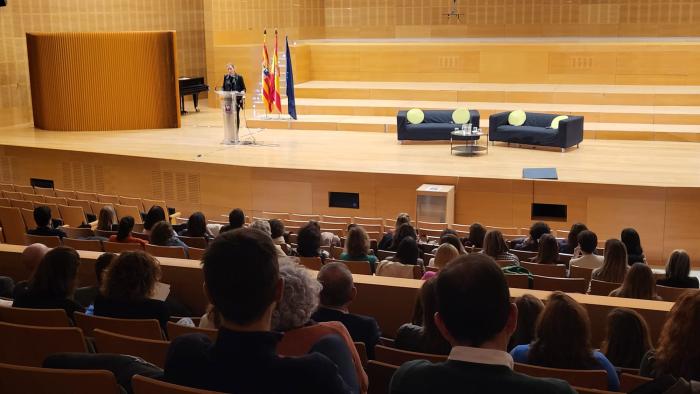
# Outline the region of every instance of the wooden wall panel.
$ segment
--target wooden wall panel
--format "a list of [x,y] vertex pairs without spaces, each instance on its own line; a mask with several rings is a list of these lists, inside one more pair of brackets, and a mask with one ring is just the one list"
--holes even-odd
[[[700,214],[697,208],[700,193],[697,189],[606,185],[522,180],[509,180],[304,170],[280,168],[255,168],[217,164],[32,148],[5,147],[0,153],[13,159],[14,180],[36,177],[54,180],[57,188],[68,189],[75,188],[102,193],[162,199],[186,215],[202,210],[210,219],[221,220],[233,207],[240,207],[249,215],[258,215],[263,211],[280,211],[348,216],[361,216],[393,218],[402,211],[415,217],[415,189],[423,183],[455,185],[455,219],[457,223],[467,224],[477,221],[487,225],[527,227],[531,224],[530,210],[532,202],[566,204],[569,209],[568,222],[548,222],[553,228],[566,229],[580,220],[596,232],[600,240],[619,238],[622,228],[633,227],[639,231],[647,258],[654,264],[663,264],[673,249],[684,248],[693,256],[700,256],[700,234],[697,230]],[[360,209],[328,208],[329,191],[360,193]]]
[[175,32],[120,32],[116,33],[27,33],[27,42],[34,120],[35,126],[42,129],[68,131],[174,128],[180,127],[180,118],[176,60],[175,55]]

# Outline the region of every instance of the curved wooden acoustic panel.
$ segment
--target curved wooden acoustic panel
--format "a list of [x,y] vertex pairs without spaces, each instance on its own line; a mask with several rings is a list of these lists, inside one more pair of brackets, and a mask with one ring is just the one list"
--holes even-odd
[[180,120],[175,43],[175,31],[162,32],[56,33],[27,33],[27,43],[34,124],[40,129],[68,131],[144,129],[180,127]]

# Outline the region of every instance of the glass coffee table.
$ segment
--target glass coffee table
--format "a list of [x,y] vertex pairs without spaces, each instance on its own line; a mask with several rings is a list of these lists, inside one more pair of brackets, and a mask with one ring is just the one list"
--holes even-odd
[[[471,130],[456,130],[451,132],[450,141],[451,154],[455,154],[465,156],[473,156],[483,152],[487,154],[488,152],[488,142],[487,140],[485,146],[479,145],[479,141],[483,134],[479,128],[475,131]],[[464,140],[464,144],[459,143]]]

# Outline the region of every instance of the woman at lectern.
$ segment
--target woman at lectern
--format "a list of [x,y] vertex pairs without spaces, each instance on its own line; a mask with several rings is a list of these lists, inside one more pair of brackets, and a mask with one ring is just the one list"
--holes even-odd
[[[223,85],[222,87],[223,91],[234,91],[244,93],[246,89],[245,84],[243,77],[235,72],[235,66],[230,63],[226,65],[227,73],[224,77]],[[236,98],[237,103],[236,107],[237,119],[237,127],[240,127],[240,118],[239,113],[241,108],[244,108],[244,95]]]

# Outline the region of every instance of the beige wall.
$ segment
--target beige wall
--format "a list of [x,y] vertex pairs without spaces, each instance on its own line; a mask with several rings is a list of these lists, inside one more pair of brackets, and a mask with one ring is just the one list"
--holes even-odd
[[31,121],[31,105],[25,37],[26,32],[99,31],[167,30],[177,30],[177,52],[179,75],[205,75],[206,66],[204,52],[204,18],[201,0],[66,0],[58,1],[36,0],[16,0],[8,2],[7,6],[0,9],[0,126]]

